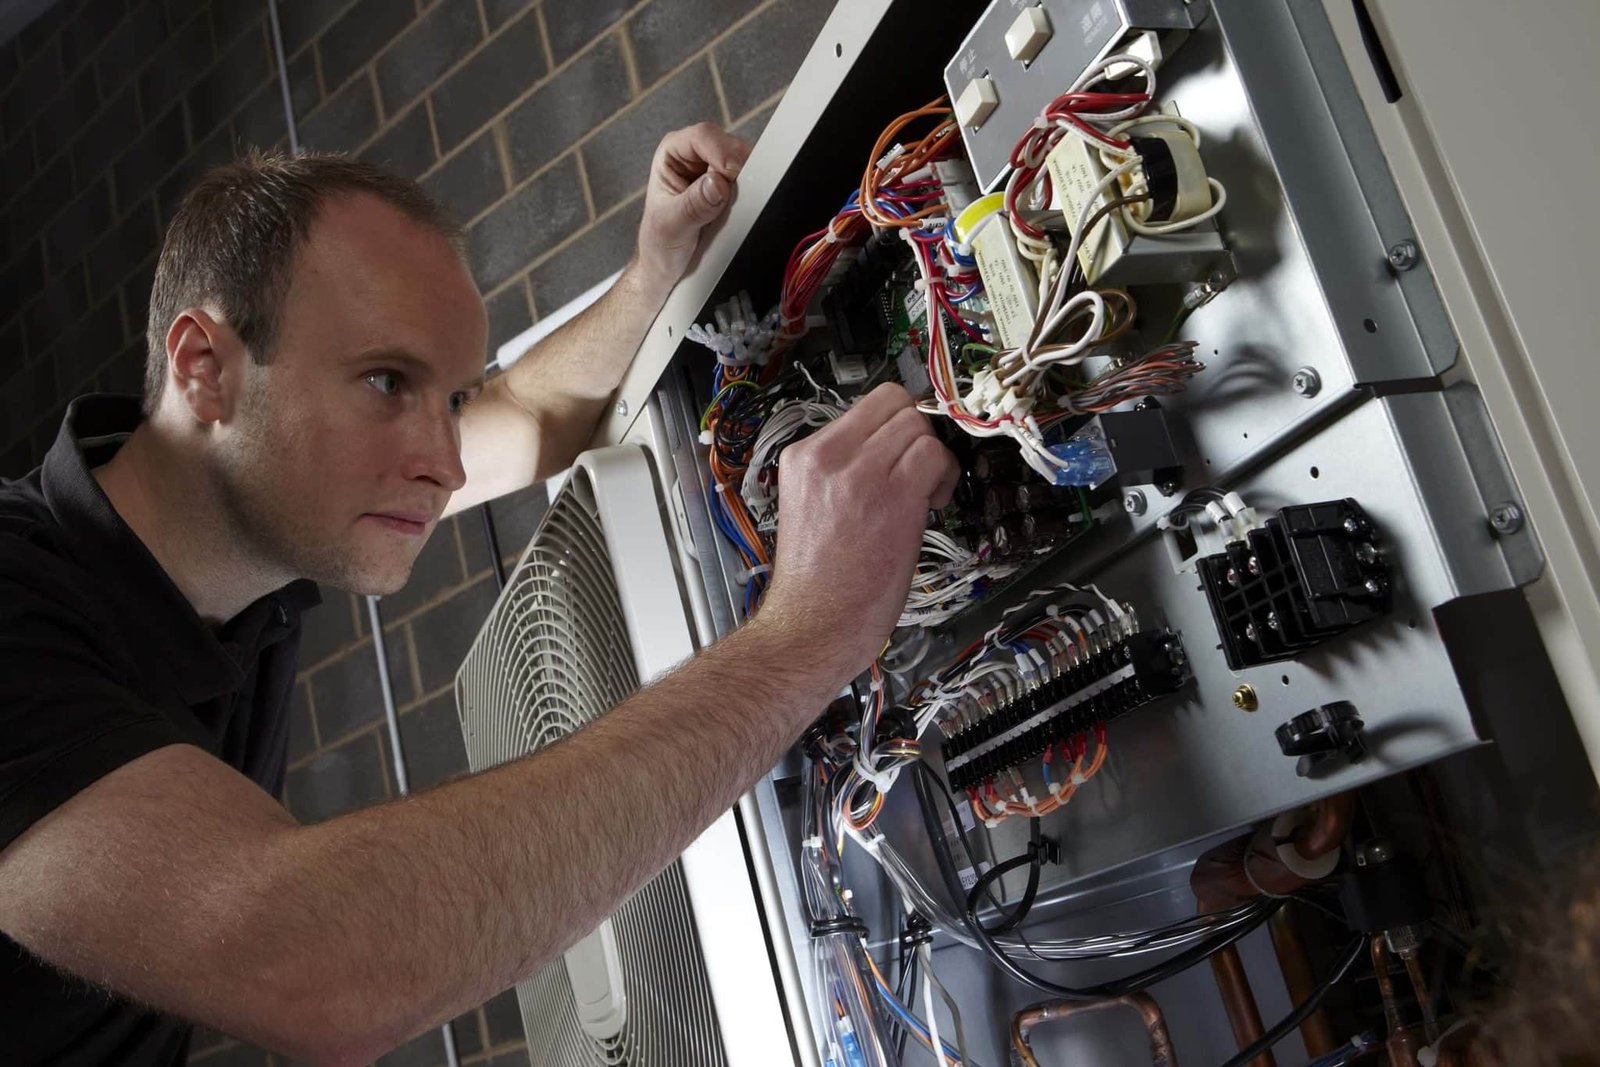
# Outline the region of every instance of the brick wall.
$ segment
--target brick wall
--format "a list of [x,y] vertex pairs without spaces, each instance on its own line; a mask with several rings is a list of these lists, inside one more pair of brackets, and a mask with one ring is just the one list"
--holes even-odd
[[[417,178],[468,224],[470,257],[490,314],[491,349],[621,266],[631,251],[648,159],[662,132],[708,118],[754,140],[833,3],[822,0],[279,0],[293,105],[306,148],[354,152]],[[62,0],[0,48],[0,474],[15,476],[35,466],[56,432],[66,400],[87,390],[137,391],[142,376],[144,317],[160,234],[180,194],[200,171],[245,146],[283,144],[285,128],[264,3],[226,0]],[[286,803],[305,822],[324,819],[395,795],[374,656],[363,601],[326,589],[324,605],[308,615],[295,701]],[[449,685],[463,652],[495,599],[479,514],[444,521],[425,549],[407,588],[381,604],[412,787],[419,790],[466,769]],[[526,1064],[514,995],[505,994],[457,1021],[463,1063]],[[543,491],[535,487],[491,506],[506,557],[515,558],[543,511]],[[210,1066],[271,1063],[275,1058],[213,1034],[200,1034],[192,1061]],[[426,1067],[445,1061],[438,1038],[430,1034],[381,1062]]]

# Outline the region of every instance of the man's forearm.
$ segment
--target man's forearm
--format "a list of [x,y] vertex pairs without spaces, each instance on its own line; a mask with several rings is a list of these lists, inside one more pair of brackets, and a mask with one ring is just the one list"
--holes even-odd
[[592,437],[604,410],[671,289],[672,282],[653,277],[633,262],[599,300],[537,344],[485,387],[484,391],[462,415],[462,456],[469,483],[451,499],[449,514],[548,478],[568,468]]
[[674,857],[777,760],[837,689],[839,671],[800,663],[780,635],[763,633],[757,625],[735,634],[568,739],[536,755],[406,800],[280,835],[267,869],[278,872],[278,885],[264,887],[269,914],[284,915],[288,929],[260,931],[264,939],[303,937],[302,950],[272,953],[310,969],[302,978],[308,1001],[296,1009],[335,1031],[366,1035],[372,1047],[352,1050],[364,1058],[481,1002],[569,947]]

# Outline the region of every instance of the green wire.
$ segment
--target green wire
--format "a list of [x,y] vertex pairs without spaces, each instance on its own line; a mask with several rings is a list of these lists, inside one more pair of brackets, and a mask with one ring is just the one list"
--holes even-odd
[[699,422],[699,428],[703,431],[707,429],[710,416],[721,400],[736,386],[747,386],[753,388],[759,388],[758,383],[750,379],[734,379],[725,384],[714,396],[703,413]]

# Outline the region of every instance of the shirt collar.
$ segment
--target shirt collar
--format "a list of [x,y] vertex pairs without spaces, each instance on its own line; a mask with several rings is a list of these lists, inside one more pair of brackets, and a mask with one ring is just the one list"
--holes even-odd
[[62,426],[42,465],[41,485],[47,503],[75,560],[101,578],[103,594],[116,605],[118,618],[130,621],[126,634],[147,674],[169,678],[187,704],[195,705],[242,687],[255,655],[295,630],[301,613],[321,601],[315,583],[299,579],[253,602],[219,630],[206,623],[111,504],[91,470],[107,462],[142,419],[138,397],[89,394],[69,404]]

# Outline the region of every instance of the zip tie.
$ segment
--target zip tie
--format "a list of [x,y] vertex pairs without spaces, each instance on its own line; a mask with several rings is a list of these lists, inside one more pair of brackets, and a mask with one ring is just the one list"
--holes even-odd
[[770,573],[773,568],[768,564],[761,564],[736,572],[735,579],[737,584],[744,585],[753,578]]

